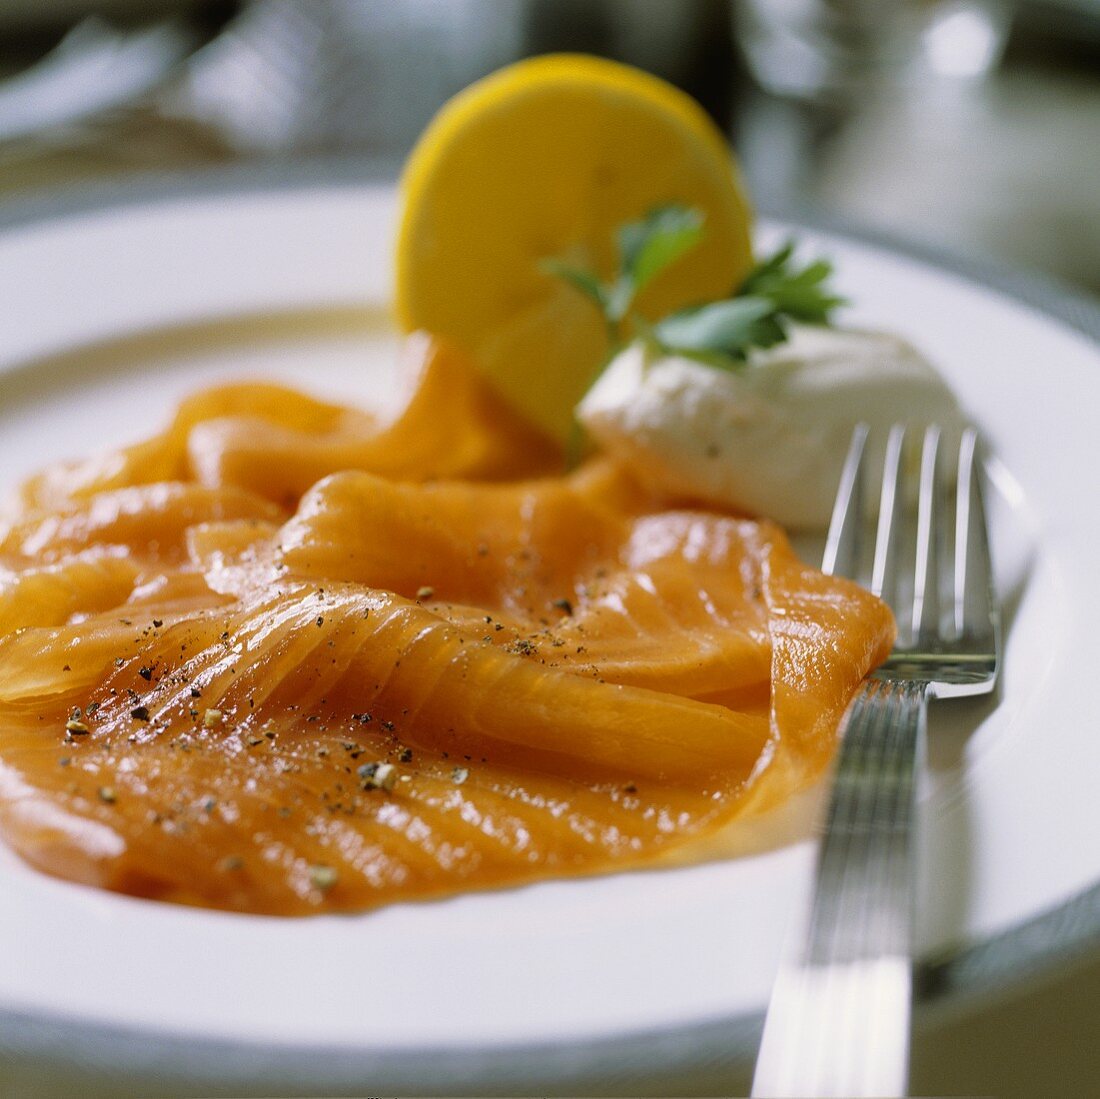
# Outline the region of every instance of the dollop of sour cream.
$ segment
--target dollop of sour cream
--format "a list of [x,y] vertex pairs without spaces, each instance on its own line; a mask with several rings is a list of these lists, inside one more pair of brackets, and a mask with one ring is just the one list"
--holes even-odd
[[871,426],[869,469],[879,469],[889,427],[898,422],[922,428],[936,422],[944,429],[945,442],[959,435],[966,421],[956,399],[940,375],[912,345],[895,335],[874,331],[797,326],[783,344],[754,354],[744,369],[730,373],[675,354],[655,357],[641,344],[630,345],[615,358],[578,407],[578,418],[599,445],[625,462],[650,487],[769,517],[796,531],[826,528],[853,429],[860,421]]

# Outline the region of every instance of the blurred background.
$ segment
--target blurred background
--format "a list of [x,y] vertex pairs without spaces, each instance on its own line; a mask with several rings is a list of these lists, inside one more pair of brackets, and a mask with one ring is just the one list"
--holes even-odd
[[366,177],[393,179],[417,135],[441,101],[472,80],[520,56],[556,50],[592,51],[648,68],[693,93],[731,135],[761,210],[791,216],[809,213],[1038,270],[1100,294],[1100,0],[387,0],[0,0],[0,202],[56,189],[233,163],[273,165],[338,158]]

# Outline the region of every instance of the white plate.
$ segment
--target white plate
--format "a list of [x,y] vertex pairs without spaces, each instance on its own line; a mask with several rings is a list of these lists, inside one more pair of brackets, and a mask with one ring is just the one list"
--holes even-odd
[[[478,1090],[640,1080],[655,1071],[749,1056],[788,920],[808,882],[812,849],[804,837],[721,863],[527,887],[346,917],[287,920],[228,915],[119,897],[42,877],[7,853],[0,857],[0,926],[11,949],[0,950],[0,1059],[79,1067],[90,1060],[126,1075],[274,1089]],[[1027,948],[1019,932],[1052,910],[1079,917],[1060,945],[1077,945],[1099,930],[1100,845],[1095,842],[1095,781],[1100,769],[1092,690],[1100,660],[1100,578],[1092,560],[1100,529],[1095,415],[1100,406],[1100,351],[1073,327],[969,279],[849,238],[800,229],[807,248],[833,257],[841,289],[857,304],[848,319],[905,333],[939,364],[987,434],[997,460],[994,540],[1008,620],[1002,695],[994,700],[934,709],[931,774],[924,793],[919,941],[939,989],[1002,987],[1049,958]],[[180,395],[218,376],[268,374],[363,402],[390,397],[390,375],[364,363],[388,357],[393,339],[385,325],[393,194],[377,187],[320,185],[168,194],[25,221],[0,235],[0,490],[47,462],[135,439],[162,422]],[[772,839],[806,819],[790,811],[769,823]]]

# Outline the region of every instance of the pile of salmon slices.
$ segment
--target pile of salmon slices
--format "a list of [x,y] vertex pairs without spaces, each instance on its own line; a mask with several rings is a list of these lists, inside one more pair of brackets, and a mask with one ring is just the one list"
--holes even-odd
[[144,897],[255,913],[292,914],[344,910],[644,864],[672,847],[781,800],[818,777],[833,751],[839,718],[863,676],[889,652],[894,626],[887,608],[863,590],[801,564],[775,525],[646,496],[625,470],[598,459],[562,476],[560,455],[498,402],[476,371],[444,343],[413,339],[417,383],[404,410],[388,423],[275,386],[242,384],[206,391],[187,401],[164,434],[124,451],[49,470],[29,482],[0,530],[0,834],[27,862],[58,877]]

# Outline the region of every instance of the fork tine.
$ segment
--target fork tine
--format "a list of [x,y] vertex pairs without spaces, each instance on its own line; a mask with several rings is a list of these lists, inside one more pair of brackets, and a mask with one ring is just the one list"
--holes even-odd
[[[1000,635],[982,498],[982,465],[975,431],[962,434],[955,508],[954,559],[948,551],[951,521],[946,509],[950,486],[941,483],[936,459],[944,445],[937,428],[924,432],[916,545],[911,543],[903,481],[904,426],[895,424],[887,438],[872,587],[898,614],[898,598],[905,595],[914,622],[899,621],[900,639],[889,656],[864,683],[845,716],[825,832],[818,858],[811,919],[800,953],[782,965],[772,996],[753,1085],[753,1095],[906,1095],[912,977],[910,946],[916,810],[914,793],[922,759],[928,699],[987,694],[995,688],[1000,657]],[[831,572],[854,567],[852,515],[867,430],[854,437],[834,512],[823,568]],[[945,618],[952,619],[961,636],[952,638]],[[946,589],[954,573],[953,603]]]
[[996,628],[996,616],[992,582],[992,571],[985,514],[977,431],[968,427],[961,436],[957,491],[954,576],[954,603],[953,626],[958,637],[991,638]]
[[940,621],[939,581],[942,534],[943,495],[939,475],[939,453],[941,434],[939,426],[931,425],[926,429],[922,447],[918,504],[917,533],[915,552],[912,618],[912,634],[919,644],[937,635]]
[[842,471],[822,561],[822,571],[827,574],[855,577],[859,562],[863,521],[864,453],[870,427],[864,423],[858,423],[854,429]]
[[896,593],[897,571],[896,536],[903,506],[903,494],[900,483],[905,429],[904,424],[894,424],[891,428],[887,442],[884,464],[878,523],[876,534],[874,562],[870,588],[875,595],[886,599],[891,606],[897,607]]

